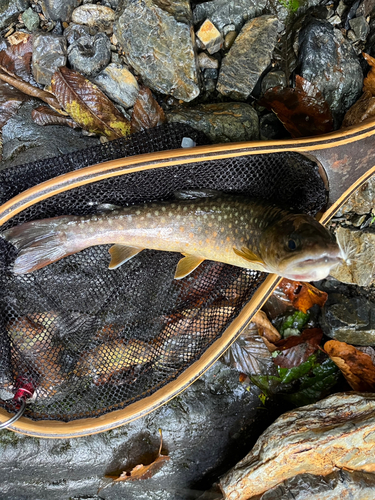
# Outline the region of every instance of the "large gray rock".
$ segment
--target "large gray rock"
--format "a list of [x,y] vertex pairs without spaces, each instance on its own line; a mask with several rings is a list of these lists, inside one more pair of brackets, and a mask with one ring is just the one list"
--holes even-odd
[[263,72],[267,68],[271,61],[273,51],[276,44],[278,22],[276,16],[266,15],[249,21],[245,24],[230,50],[227,56],[223,59],[218,81],[217,86],[217,90],[223,95],[232,97],[237,100],[245,100],[250,95]]
[[208,18],[221,32],[225,26],[233,24],[239,32],[245,22],[261,14],[267,3],[267,0],[213,0],[196,5],[193,14],[194,23],[198,23]]
[[321,312],[322,316],[320,322],[324,332],[330,338],[353,345],[366,346],[375,345],[375,315],[374,304],[363,297],[364,296],[350,298],[338,293],[330,293],[328,299]]
[[[375,461],[373,451],[375,432],[375,395],[371,393],[366,394],[350,393],[339,393],[313,404],[286,413],[277,419],[260,437],[251,452],[221,479],[220,484],[226,500],[250,500],[283,482],[308,471],[311,475],[324,476],[339,469],[375,473]],[[331,498],[322,496],[317,498]]]
[[[259,410],[258,390],[250,393],[238,380],[238,373],[218,362],[182,394],[154,412],[125,426],[100,434],[77,439],[47,440],[32,438],[6,431],[0,431],[0,450],[1,500],[58,500],[70,498],[84,498],[116,500],[191,500],[199,498],[203,490],[208,489],[213,481],[238,460],[259,432],[259,421],[255,421],[256,417],[263,419],[262,428],[270,421],[269,413],[265,416],[264,409]],[[145,481],[111,483],[104,480],[104,475],[127,470],[146,459],[152,460],[159,446],[159,427],[163,433],[163,453],[170,455],[170,461],[153,477]],[[98,493],[100,486],[105,487]]]
[[349,212],[353,212],[357,214],[369,214],[375,207],[375,176],[373,176],[357,189],[344,204],[337,213],[337,215],[341,215]]
[[6,27],[14,21],[17,20],[19,14],[24,11],[29,7],[29,0],[1,0],[0,5],[0,30]]
[[190,101],[199,95],[198,76],[190,25],[176,21],[173,15],[157,6],[150,0],[128,0],[124,9],[115,26],[115,34],[130,66],[141,76],[145,84],[152,89],[165,94],[171,94],[176,98],[186,101]]
[[329,105],[333,116],[336,129],[340,126],[345,112],[355,103],[362,93],[363,73],[358,58],[349,42],[345,39],[340,31],[334,28],[328,21],[312,20],[301,31],[299,37],[299,60],[301,76],[313,83],[322,94]]
[[32,109],[41,105],[40,100],[30,100],[22,105],[16,116],[12,117],[2,129],[2,135],[4,144],[3,155],[3,161],[0,162],[0,169],[59,155],[99,144],[101,143],[97,137],[84,137],[80,131],[61,126],[49,126],[43,127],[34,123],[31,117]]
[[66,51],[67,49],[66,39],[62,36],[47,34],[38,34],[33,37],[32,69],[35,80],[42,85],[50,85],[53,73],[61,66],[65,66],[67,59]]
[[338,243],[343,250],[346,260],[335,267],[331,270],[330,275],[339,281],[346,283],[362,286],[370,286],[375,280],[375,276],[373,264],[375,261],[375,233],[366,231],[356,230],[346,227],[338,227],[335,234]]
[[259,138],[259,121],[257,113],[250,105],[242,103],[221,103],[217,104],[208,104],[202,105],[192,108],[181,108],[167,114],[167,120],[170,122],[176,122],[185,123],[196,129],[205,133],[214,143],[243,141],[256,140]]
[[190,0],[154,0],[154,3],[163,10],[173,15],[176,20],[180,22],[189,23],[192,21],[192,13],[190,4]]
[[81,3],[81,0],[41,0],[42,9],[44,14],[46,18],[54,21],[69,22],[71,19],[72,13],[77,6]]

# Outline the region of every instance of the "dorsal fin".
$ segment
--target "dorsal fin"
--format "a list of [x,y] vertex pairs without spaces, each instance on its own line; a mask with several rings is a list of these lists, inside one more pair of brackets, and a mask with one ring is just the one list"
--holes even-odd
[[178,199],[184,200],[189,199],[195,199],[213,197],[219,197],[222,193],[221,191],[209,189],[193,189],[191,190],[182,190],[174,192],[175,197]]
[[109,250],[110,255],[111,253],[111,260],[109,265],[109,269],[115,269],[117,268],[129,260],[143,250],[143,248],[131,247],[118,244],[114,244]]

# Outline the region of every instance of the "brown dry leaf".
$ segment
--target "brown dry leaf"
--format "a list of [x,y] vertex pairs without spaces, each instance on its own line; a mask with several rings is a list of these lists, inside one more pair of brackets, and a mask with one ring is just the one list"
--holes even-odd
[[19,42],[8,47],[0,52],[0,70],[3,72],[29,83],[36,85],[35,81],[32,75],[31,67],[32,49],[32,36],[29,35],[18,40]]
[[277,357],[273,358],[273,362],[282,368],[287,368],[289,369],[298,366],[306,361],[314,352],[318,350],[324,332],[319,328],[305,329],[300,336],[292,336],[281,340],[275,344],[278,350],[282,351]]
[[80,128],[80,126],[75,122],[70,117],[64,116],[60,113],[46,106],[40,106],[34,109],[31,114],[33,121],[39,125],[43,126],[50,125],[64,125],[68,126],[72,128]]
[[359,124],[366,120],[375,116],[375,97],[372,96],[371,92],[366,91],[346,113],[343,120],[342,126],[343,128]]
[[318,135],[333,131],[333,120],[329,106],[318,89],[312,83],[297,74],[295,88],[286,88],[279,86],[268,90],[260,100],[259,104],[273,111],[293,137],[306,137]]
[[17,45],[17,44],[26,42],[30,37],[31,35],[27,33],[19,31],[18,31],[16,32],[15,32],[7,38],[7,42],[8,42],[12,45]]
[[362,54],[365,59],[370,66],[371,68],[367,75],[365,79],[364,78],[363,92],[370,92],[372,96],[375,96],[375,58],[374,58],[367,54],[363,52]]
[[29,96],[38,98],[49,104],[54,108],[59,109],[60,105],[56,99],[52,94],[48,92],[35,87],[29,83],[4,73],[0,73],[0,80],[8,83],[17,89]]
[[140,464],[136,466],[129,472],[124,471],[119,477],[108,476],[104,476],[107,477],[112,478],[114,482],[125,481],[132,481],[143,480],[148,479],[154,476],[166,462],[170,460],[169,456],[161,454],[162,444],[162,432],[159,428],[160,438],[160,444],[157,457],[151,464],[147,465]]
[[111,140],[125,136],[130,133],[130,123],[118,110],[99,88],[80,74],[65,67],[60,67],[54,74],[52,78],[51,85],[52,90],[61,105],[78,125],[87,131],[106,136]]
[[304,313],[306,313],[312,306],[316,304],[322,308],[328,297],[327,293],[321,291],[309,283],[305,282],[293,281],[284,278],[280,283],[274,293],[278,298],[287,302],[295,308]]
[[353,346],[345,343],[334,340],[330,340],[324,344],[324,350],[341,371],[353,390],[360,392],[375,392],[375,367],[370,356],[360,351]]
[[252,320],[257,326],[261,336],[266,338],[269,342],[274,343],[281,339],[281,335],[277,330],[272,324],[264,311],[259,311],[253,316]]
[[134,106],[131,121],[131,133],[138,132],[147,129],[153,128],[162,124],[166,121],[166,118],[163,110],[154,98],[149,88],[145,87],[141,87],[138,96],[137,100]]
[[18,110],[22,103],[26,98],[25,94],[24,94],[13,87],[2,81],[0,81],[0,128],[2,128],[5,124]]

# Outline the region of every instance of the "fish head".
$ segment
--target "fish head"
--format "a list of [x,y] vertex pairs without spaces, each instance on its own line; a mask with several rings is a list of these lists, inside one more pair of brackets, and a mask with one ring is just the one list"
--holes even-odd
[[300,214],[289,214],[284,216],[277,222],[268,227],[262,235],[260,242],[260,254],[265,263],[267,270],[286,278],[299,281],[316,281],[326,278],[333,267],[343,260],[341,251],[332,234],[322,225],[311,216]]

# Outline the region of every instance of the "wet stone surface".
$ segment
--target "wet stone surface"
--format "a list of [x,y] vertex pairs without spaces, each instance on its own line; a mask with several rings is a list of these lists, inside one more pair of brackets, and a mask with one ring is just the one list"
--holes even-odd
[[254,109],[248,104],[236,103],[222,103],[220,104],[213,104],[201,105],[194,108],[182,108],[171,113],[167,113],[167,120],[170,122],[176,122],[185,123],[200,131],[204,132],[214,143],[243,141],[252,140],[257,140],[259,136],[259,129],[258,116]]
[[160,8],[150,0],[134,0],[126,5],[115,26],[115,34],[130,66],[141,76],[145,84],[161,93],[170,94],[176,98],[186,101],[190,101],[199,95],[198,77],[194,49],[189,25],[177,21],[171,14]]
[[19,14],[24,11],[29,7],[29,0],[3,0],[0,4],[0,29],[7,27],[7,25],[16,20]]
[[115,102],[121,105],[126,109],[131,107],[135,104],[139,91],[139,87],[135,78],[132,74],[126,67],[119,64],[115,64],[111,63],[99,74],[91,80],[96,84]]
[[45,85],[50,85],[52,76],[58,67],[65,65],[67,60],[66,53],[66,41],[65,37],[56,35],[42,34],[34,35],[33,42],[32,67],[35,80],[39,83]]
[[[249,392],[239,382],[237,372],[218,362],[182,394],[154,412],[125,426],[100,434],[77,439],[49,440],[28,437],[0,430],[0,468],[2,473],[1,500],[34,498],[50,500],[72,497],[120,500],[156,500],[160,498],[174,500],[196,500],[219,475],[235,464],[254,443],[259,433],[272,421],[269,413],[260,408],[258,392]],[[152,478],[145,481],[111,483],[103,479],[105,474],[119,473],[147,460],[151,462],[159,444],[159,427],[163,433],[163,453],[170,455],[170,461]],[[23,468],[21,476],[18,467],[37,455],[38,459],[33,458],[33,467]],[[105,486],[99,493],[98,488]]]
[[78,7],[80,3],[80,0],[42,0],[41,3],[44,15],[48,19],[55,21],[70,22],[72,14],[74,9]]
[[111,59],[111,54],[110,41],[104,33],[97,33],[94,37],[88,36],[83,36],[69,46],[67,53],[69,62],[72,68],[85,76],[95,76],[104,69],[109,63]]

